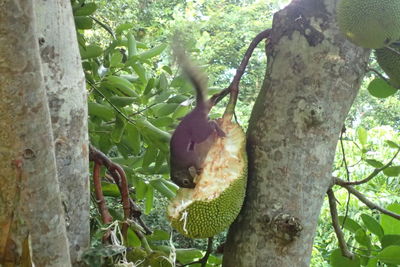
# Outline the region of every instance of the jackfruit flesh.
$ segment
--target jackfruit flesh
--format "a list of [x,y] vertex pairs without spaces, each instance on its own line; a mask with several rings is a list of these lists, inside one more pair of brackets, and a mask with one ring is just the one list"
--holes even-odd
[[350,41],[359,46],[367,48],[381,48],[395,41],[400,39],[400,0],[341,0],[337,9],[337,18],[339,27],[341,31]]
[[227,228],[234,220],[237,216],[242,206],[245,194],[247,178],[247,161],[245,147],[245,135],[240,126],[228,120],[220,119],[218,123],[221,129],[225,132],[226,136],[222,138],[218,138],[209,151],[205,160],[202,172],[196,180],[196,185],[195,189],[180,188],[176,196],[171,202],[167,209],[168,218],[171,222],[172,226],[185,236],[192,238],[205,238],[213,236]]
[[[389,83],[396,88],[400,88],[400,54],[395,53],[395,52],[387,48],[383,48],[381,49],[377,49],[375,52],[377,60],[377,61],[380,66],[390,78]],[[394,49],[396,50],[400,53],[400,47],[398,46]]]

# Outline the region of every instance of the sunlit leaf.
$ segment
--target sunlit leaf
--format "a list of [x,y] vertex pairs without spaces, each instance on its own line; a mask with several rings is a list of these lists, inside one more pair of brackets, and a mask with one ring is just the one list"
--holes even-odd
[[352,260],[348,258],[343,256],[340,249],[336,249],[331,253],[330,258],[330,263],[332,267],[357,267],[361,266],[359,257],[357,256]]
[[400,246],[389,246],[385,248],[377,255],[377,258],[384,263],[388,264],[392,264],[396,265],[400,264]]
[[[398,220],[388,215],[382,213],[381,218],[381,225],[384,231],[385,235],[392,234],[396,234],[394,235],[400,234],[400,220]],[[385,208],[397,214],[400,214],[400,204],[398,203],[393,203],[389,205]]]
[[379,223],[376,219],[371,216],[367,214],[361,214],[361,218],[364,224],[369,231],[374,234],[380,239],[383,237],[384,233],[382,226]]
[[385,98],[390,96],[396,93],[397,91],[397,89],[393,87],[388,83],[384,80],[380,78],[376,78],[370,82],[368,86],[368,90],[371,95],[376,97],[379,98]]

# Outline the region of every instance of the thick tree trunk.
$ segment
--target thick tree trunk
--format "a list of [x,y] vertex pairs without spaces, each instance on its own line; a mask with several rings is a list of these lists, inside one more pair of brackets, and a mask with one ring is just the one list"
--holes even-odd
[[0,170],[0,265],[7,266],[30,266],[30,253],[35,266],[69,266],[69,252],[63,213],[60,198],[59,185],[57,177],[53,138],[50,117],[42,74],[38,43],[38,39],[35,33],[35,23],[33,5],[34,1],[20,0],[4,0],[0,5]]
[[256,102],[250,121],[248,132],[249,180],[246,200],[240,215],[229,231],[224,258],[224,266],[240,267],[259,266],[301,267],[309,265],[315,231],[320,210],[326,192],[331,182],[331,170],[338,138],[348,111],[356,95],[365,71],[370,51],[361,49],[344,40],[337,27],[334,16],[337,0],[294,0],[288,7],[275,14],[273,24],[271,39],[267,47],[268,64],[265,82]]
[[39,39],[44,79],[49,103],[56,152],[57,172],[59,178],[62,204],[64,208],[71,258],[71,263],[75,266],[79,265],[80,254],[89,246],[89,195],[88,144],[87,113],[87,99],[85,83],[77,41],[76,34],[70,1],[60,0],[49,1],[39,0],[35,4],[37,23],[36,31]]

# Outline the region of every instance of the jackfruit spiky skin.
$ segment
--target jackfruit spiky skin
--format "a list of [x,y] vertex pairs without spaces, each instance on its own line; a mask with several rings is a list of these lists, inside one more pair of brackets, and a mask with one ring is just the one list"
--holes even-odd
[[[377,61],[380,66],[390,78],[389,83],[396,88],[400,88],[400,55],[391,50],[387,48],[381,48],[383,49],[379,49],[375,50]],[[393,49],[396,49],[400,54],[400,47],[397,47]]]
[[[226,161],[223,159],[219,162],[225,162],[226,166],[218,166],[218,160],[213,159],[219,149],[218,144],[212,147],[208,155],[208,162],[217,170],[234,166],[238,169],[233,174],[233,176],[227,177],[226,186],[221,192],[211,193],[205,188],[216,181],[212,179],[224,179],[224,175],[217,174],[217,177],[206,177],[210,181],[203,184],[207,185],[202,189],[203,183],[199,182],[194,189],[179,189],[177,196],[172,200],[168,209],[168,217],[173,227],[182,234],[191,238],[207,238],[215,235],[227,228],[235,219],[239,213],[242,206],[245,195],[247,179],[247,158],[245,148],[245,135],[242,129],[236,124],[229,122],[230,125],[220,125],[221,129],[225,132],[226,136],[218,141],[221,143],[229,143],[228,139],[234,139],[235,146],[238,146],[234,155],[227,156]],[[190,200],[194,201],[182,209],[176,208],[180,204]],[[207,197],[202,196],[202,193],[193,193],[192,195],[193,190],[204,191]],[[205,177],[200,176],[200,182]],[[217,182],[225,182],[219,180]]]
[[337,12],[337,18],[339,27],[341,31],[350,41],[359,46],[367,48],[372,48],[376,49],[381,48],[395,41],[400,39],[400,0],[341,0],[338,5]]

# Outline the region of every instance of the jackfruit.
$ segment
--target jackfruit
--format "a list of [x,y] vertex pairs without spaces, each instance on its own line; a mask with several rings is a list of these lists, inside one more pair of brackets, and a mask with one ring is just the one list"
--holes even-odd
[[237,124],[230,121],[230,119],[223,118],[216,121],[227,136],[218,139],[211,147],[205,159],[202,173],[195,179],[196,185],[195,189],[180,188],[177,193],[176,197],[172,199],[167,209],[167,214],[172,226],[182,234],[191,238],[205,238],[213,236],[227,228],[234,220],[237,216],[242,206],[245,194],[247,179],[247,158],[245,148],[245,135],[241,127]]
[[341,31],[350,41],[359,46],[367,48],[372,48],[376,49],[381,48],[395,41],[400,39],[400,0],[341,0],[337,9],[337,18],[339,27]]
[[[400,54],[398,54],[391,50],[387,48],[383,48],[381,49],[377,49],[375,52],[378,64],[379,64],[382,69],[389,77],[390,78],[389,83],[396,88],[400,88]],[[393,48],[400,53],[400,46]]]

